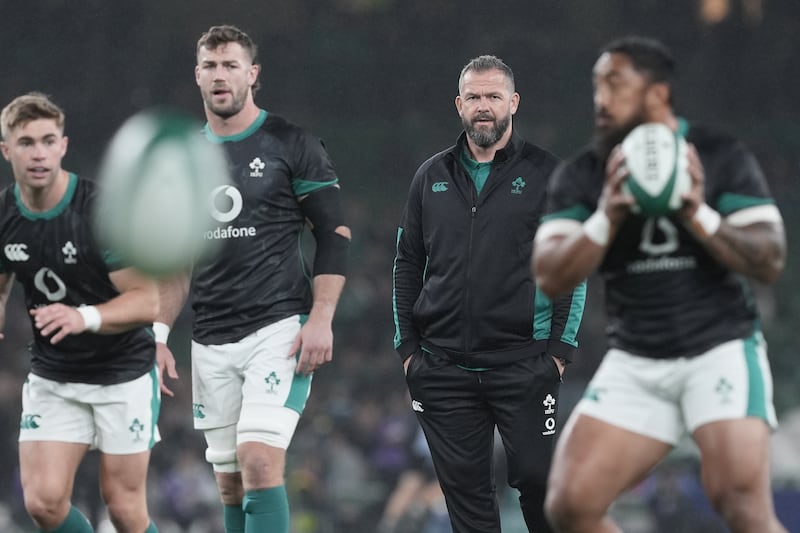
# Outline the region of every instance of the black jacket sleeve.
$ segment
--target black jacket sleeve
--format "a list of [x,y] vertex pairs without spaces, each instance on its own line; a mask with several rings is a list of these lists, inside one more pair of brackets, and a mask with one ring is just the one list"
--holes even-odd
[[426,258],[422,228],[422,199],[421,184],[423,180],[418,172],[411,185],[407,201],[397,233],[396,252],[393,269],[393,314],[395,326],[394,346],[403,360],[419,348],[420,335],[414,322],[413,309],[422,289]]

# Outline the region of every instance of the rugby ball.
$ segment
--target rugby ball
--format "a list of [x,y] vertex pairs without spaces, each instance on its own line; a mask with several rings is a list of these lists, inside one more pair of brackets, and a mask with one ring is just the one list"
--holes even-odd
[[691,183],[688,171],[687,146],[685,139],[662,123],[645,123],[634,128],[623,140],[621,148],[624,155],[628,176],[623,184],[624,191],[634,197],[636,201],[633,211],[647,217],[667,215],[681,208],[682,202],[681,195],[689,190]]
[[209,207],[210,195],[216,189],[230,184],[227,161],[221,147],[208,141],[202,134],[202,125],[187,116],[171,110],[154,109],[140,112],[125,121],[110,141],[99,167],[96,230],[99,242],[123,263],[137,268],[145,273],[157,276],[172,274],[190,267],[194,261],[213,255],[215,240],[206,239],[204,234],[216,226]]

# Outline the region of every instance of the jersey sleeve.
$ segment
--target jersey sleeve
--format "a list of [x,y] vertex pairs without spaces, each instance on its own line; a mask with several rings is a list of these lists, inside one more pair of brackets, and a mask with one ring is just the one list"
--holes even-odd
[[304,196],[314,191],[338,184],[338,179],[334,167],[322,140],[303,130],[299,130],[291,148],[292,176],[291,181],[294,194],[298,197]]
[[708,202],[724,216],[743,209],[764,205],[774,204],[765,176],[754,154],[742,143],[737,141],[732,146],[728,155],[720,167],[719,176],[711,176],[711,191],[712,195]]
[[548,192],[545,213],[542,218],[542,222],[560,219],[569,219],[584,222],[596,208],[597,199],[590,196],[592,187],[589,187],[585,177],[592,177],[591,169],[581,171],[581,167],[588,165],[585,157],[580,159],[561,162],[551,175],[548,182]]

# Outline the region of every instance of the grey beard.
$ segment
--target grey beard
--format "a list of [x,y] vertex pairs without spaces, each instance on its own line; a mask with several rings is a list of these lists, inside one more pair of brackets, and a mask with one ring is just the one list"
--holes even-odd
[[474,128],[471,121],[464,121],[464,128],[468,135],[478,147],[485,148],[491,146],[497,142],[507,130],[510,124],[510,117],[506,117],[496,122],[495,126],[487,130]]

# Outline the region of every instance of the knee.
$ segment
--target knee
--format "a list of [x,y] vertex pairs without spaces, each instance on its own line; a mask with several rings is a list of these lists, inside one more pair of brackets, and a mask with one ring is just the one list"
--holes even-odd
[[49,493],[45,491],[39,491],[35,492],[25,492],[24,497],[24,503],[26,511],[34,522],[42,529],[47,530],[54,529],[58,526],[66,519],[70,506],[68,500],[53,493]]
[[216,478],[218,489],[222,503],[226,505],[241,505],[244,495],[244,491],[242,483],[242,478],[240,473],[226,473],[216,472]]
[[594,513],[586,504],[591,501],[587,494],[581,494],[581,489],[567,485],[556,485],[551,483],[547,489],[544,504],[545,515],[549,523],[558,531],[580,531],[577,525],[591,521],[594,516],[602,516],[604,512]]
[[237,449],[237,456],[242,472],[242,480],[246,489],[256,489],[282,485],[284,481],[285,450],[273,447],[260,443],[244,443]]
[[766,502],[759,504],[764,498],[755,497],[749,492],[733,488],[718,488],[713,490],[707,490],[707,494],[712,506],[733,531],[747,531],[766,530],[765,525],[770,523],[771,511],[771,506]]
[[[108,512],[110,521],[118,531],[134,531],[143,529],[149,521],[146,509],[146,505],[142,502],[138,502],[134,497],[129,498],[116,498],[106,502]],[[142,526],[138,529],[136,526]]]

